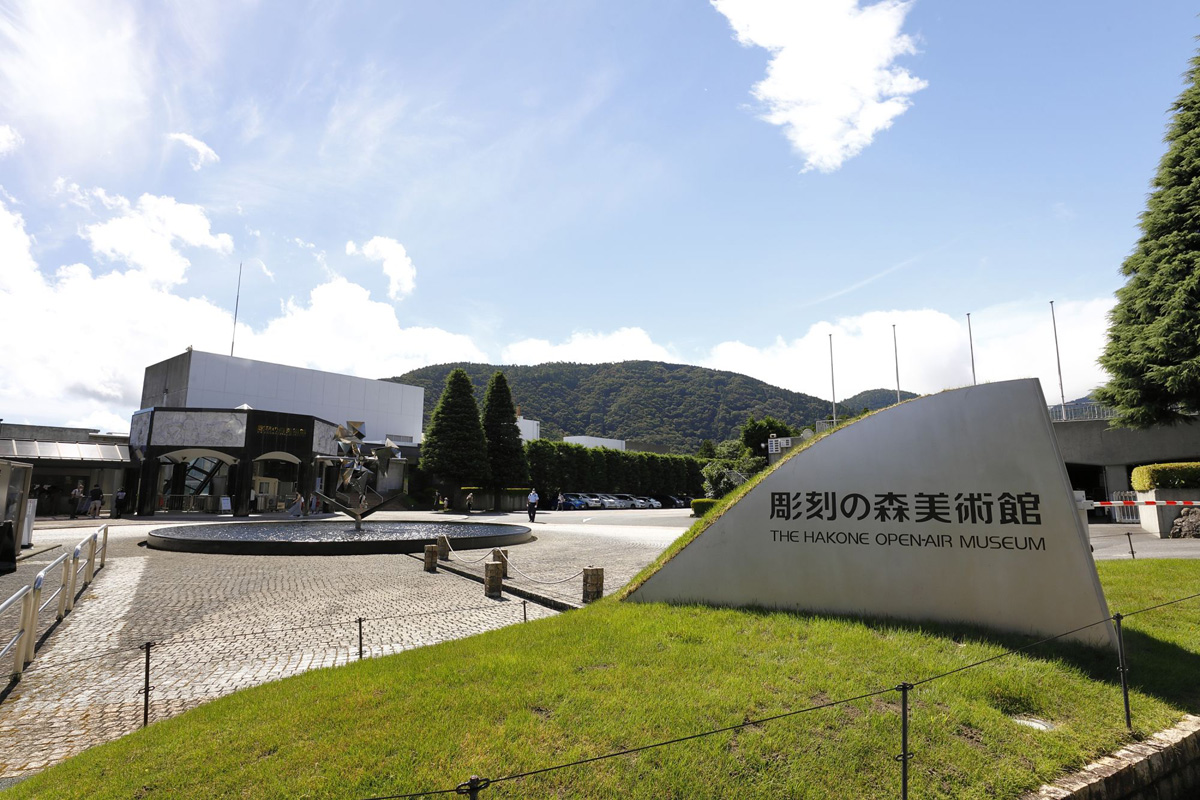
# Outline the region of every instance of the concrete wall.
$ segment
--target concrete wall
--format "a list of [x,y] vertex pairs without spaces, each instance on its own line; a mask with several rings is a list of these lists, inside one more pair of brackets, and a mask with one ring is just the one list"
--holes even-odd
[[626,450],[625,440],[621,440],[589,436],[564,436],[563,441],[570,443],[578,444],[588,447],[605,447],[617,450]]
[[1109,422],[1100,420],[1055,422],[1053,428],[1065,462],[1101,466],[1122,464],[1133,465],[1178,461],[1200,461],[1200,423],[1186,424],[1142,430],[1109,427]]
[[188,382],[192,352],[190,350],[184,353],[145,368],[140,408],[161,407],[186,407]]
[[146,368],[142,397],[142,407],[235,408],[246,403],[254,409],[315,416],[339,424],[351,420],[364,422],[362,431],[370,441],[381,441],[388,435],[399,441],[417,442],[421,441],[424,389],[389,382],[196,351],[191,351]]

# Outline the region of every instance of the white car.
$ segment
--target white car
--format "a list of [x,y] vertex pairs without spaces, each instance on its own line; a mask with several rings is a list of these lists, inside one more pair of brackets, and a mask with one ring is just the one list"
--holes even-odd
[[630,494],[616,494],[612,495],[619,503],[618,507],[623,509],[636,507],[634,499]]
[[604,505],[599,494],[593,493],[580,493],[580,496],[587,501],[589,508],[603,508]]
[[602,507],[606,509],[619,508],[621,507],[621,503],[613,496],[601,493],[597,495],[602,503]]
[[649,497],[639,497],[638,500],[645,505],[639,505],[638,508],[649,508],[660,509],[663,505],[658,501]]

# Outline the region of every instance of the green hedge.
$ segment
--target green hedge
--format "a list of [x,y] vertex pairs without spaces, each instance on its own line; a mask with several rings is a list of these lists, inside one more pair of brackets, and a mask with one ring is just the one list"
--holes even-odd
[[691,505],[693,516],[701,517],[720,501],[718,499],[702,498],[692,500]]
[[1160,488],[1200,488],[1200,462],[1182,462],[1146,465],[1135,468],[1132,472],[1131,481],[1133,488],[1137,491],[1149,491]]
[[691,456],[657,454],[601,448],[587,448],[578,444],[538,439],[526,443],[526,454],[532,482],[544,500],[551,500],[560,492],[582,491],[611,493],[616,492],[640,495],[698,495],[702,490],[701,461]]

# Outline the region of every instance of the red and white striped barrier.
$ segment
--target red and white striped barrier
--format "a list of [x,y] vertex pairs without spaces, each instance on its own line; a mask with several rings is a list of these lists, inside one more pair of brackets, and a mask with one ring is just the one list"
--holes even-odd
[[1200,501],[1184,501],[1167,500],[1163,501],[1094,501],[1090,503],[1090,507],[1136,506],[1200,506]]

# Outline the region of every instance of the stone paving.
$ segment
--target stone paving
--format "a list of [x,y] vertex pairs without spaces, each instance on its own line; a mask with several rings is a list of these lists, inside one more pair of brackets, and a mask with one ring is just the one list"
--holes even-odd
[[[76,603],[74,612],[55,628],[52,606],[40,616],[38,656],[0,704],[0,776],[9,780],[29,775],[92,746],[129,733],[142,725],[145,642],[152,640],[150,720],[160,720],[231,692],[312,669],[343,664],[358,657],[358,617],[363,617],[363,655],[372,657],[470,635],[557,613],[540,605],[505,594],[500,600],[487,600],[479,583],[443,570],[433,575],[424,572],[420,559],[403,555],[320,557],[228,556],[157,551],[140,546],[148,529],[142,520],[110,526],[108,563]],[[570,516],[538,515],[536,541],[509,548],[512,562],[534,577],[562,577],[592,563],[606,568],[606,593],[616,590],[651,560],[690,523],[685,512],[670,511],[639,526],[637,517],[576,520],[574,525],[559,524]],[[0,596],[7,597],[94,528],[95,522],[48,529],[40,522],[34,536],[34,555],[19,564],[18,572],[0,578]],[[543,587],[511,573],[521,584],[544,595],[550,592],[578,604],[583,580]],[[432,519],[433,514],[387,514],[388,519]],[[475,515],[474,521],[504,521],[505,515]],[[0,621],[5,637],[16,621],[10,617]],[[485,551],[465,551],[463,558],[477,558]],[[57,586],[57,568],[47,582]],[[521,522],[524,515],[508,515],[510,521]],[[1,669],[12,666],[7,655]]]

